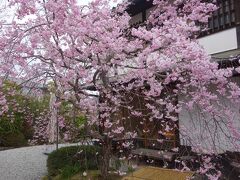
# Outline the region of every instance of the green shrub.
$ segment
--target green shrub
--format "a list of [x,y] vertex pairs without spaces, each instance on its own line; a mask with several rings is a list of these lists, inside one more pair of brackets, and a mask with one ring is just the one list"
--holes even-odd
[[61,178],[63,179],[67,179],[78,173],[81,169],[81,165],[79,164],[75,164],[73,165],[68,165],[63,168],[61,172]]
[[[37,102],[35,99],[22,94],[21,87],[16,84],[16,83],[9,81],[4,81],[4,85],[1,89],[4,94],[7,101],[8,111],[0,115],[0,146],[10,146],[17,147],[24,146],[28,145],[26,143],[28,139],[32,139],[34,131],[33,127],[33,122],[35,118],[35,117],[34,113],[37,112],[36,109],[31,109],[31,104],[36,101]],[[38,102],[39,105],[42,102]]]
[[61,174],[64,176],[68,176],[76,174],[79,171],[90,170],[94,170],[98,168],[97,156],[97,152],[99,152],[99,148],[95,146],[71,146],[69,147],[64,147],[49,154],[47,162],[48,174],[51,176],[55,176],[59,174]]
[[2,144],[7,147],[18,147],[25,146],[27,145],[27,141],[24,136],[23,133],[19,132],[13,132],[15,133],[10,133],[6,134],[3,138],[2,136]]
[[34,134],[34,128],[30,126],[30,125],[25,122],[23,124],[23,128],[22,132],[25,138],[28,139],[32,139]]

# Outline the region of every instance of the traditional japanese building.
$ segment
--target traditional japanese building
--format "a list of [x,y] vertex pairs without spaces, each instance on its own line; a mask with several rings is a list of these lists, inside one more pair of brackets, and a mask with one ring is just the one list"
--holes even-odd
[[[240,64],[238,56],[240,55],[240,0],[218,0],[218,9],[213,14],[208,23],[208,28],[201,32],[198,37],[199,44],[203,46],[207,53],[212,56],[212,61],[217,61],[219,64],[219,68],[238,67]],[[196,106],[194,109],[190,111],[184,110],[177,115],[178,119],[178,130],[175,131],[172,136],[172,140],[177,141],[174,143],[186,146],[200,145],[204,149],[214,151],[220,153],[227,151],[238,151],[234,145],[239,145],[239,142],[235,141],[228,131],[228,123],[223,119],[218,119],[219,124],[217,126],[209,119],[209,124],[206,124],[205,121],[201,121],[201,118],[209,118],[211,117],[200,115]],[[128,13],[133,17],[130,22],[133,27],[138,27],[145,23],[150,13],[154,8],[152,1],[142,0],[133,0],[128,9]],[[240,106],[230,102],[224,97],[219,97],[223,104],[230,107],[236,114],[233,119],[233,125],[238,130],[240,130]],[[238,72],[233,72],[233,76],[229,78],[229,82],[235,82],[240,85],[240,78]],[[180,94],[178,99],[185,99]],[[215,91],[214,87],[208,87]]]

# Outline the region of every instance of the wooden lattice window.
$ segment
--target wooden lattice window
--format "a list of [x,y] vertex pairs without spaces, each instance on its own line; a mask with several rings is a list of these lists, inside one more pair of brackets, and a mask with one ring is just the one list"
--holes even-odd
[[234,26],[237,24],[239,18],[238,15],[239,15],[238,11],[240,11],[239,6],[239,0],[218,0],[218,9],[214,12],[212,16],[209,20],[208,25],[208,29],[201,34],[204,35],[216,32],[233,27]]

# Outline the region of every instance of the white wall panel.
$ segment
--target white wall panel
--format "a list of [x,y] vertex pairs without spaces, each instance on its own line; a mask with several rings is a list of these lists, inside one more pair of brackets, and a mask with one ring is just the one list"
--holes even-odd
[[227,51],[237,49],[238,45],[237,44],[237,37],[236,28],[233,28],[226,30],[216,33],[200,38],[199,37],[199,42],[204,48],[207,52],[209,54],[213,54]]
[[[222,116],[220,117],[214,117],[214,118],[206,113],[203,113],[199,107],[195,106],[192,110],[183,109],[179,115],[179,119],[180,135],[181,145],[186,145],[194,147],[198,146],[208,151],[213,151],[218,153],[222,153],[226,151],[239,151],[240,141],[235,138],[233,133],[229,128],[228,119]],[[227,107],[231,109],[233,113],[233,125],[237,130],[237,132],[240,132],[240,103],[233,103],[229,101],[226,97],[218,96],[219,99],[223,107]],[[235,77],[230,79],[232,82],[236,82],[240,86],[240,77]],[[180,96],[178,100],[187,101],[184,96]],[[211,91],[216,91],[216,88],[210,87]],[[196,149],[193,151],[197,151]]]

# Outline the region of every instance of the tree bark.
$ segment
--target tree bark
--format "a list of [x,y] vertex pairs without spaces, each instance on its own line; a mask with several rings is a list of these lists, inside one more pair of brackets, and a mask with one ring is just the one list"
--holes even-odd
[[111,145],[108,138],[104,140],[106,141],[104,143],[103,141],[102,151],[102,155],[100,164],[100,168],[102,179],[105,180],[109,179],[108,176],[109,166],[111,155]]

